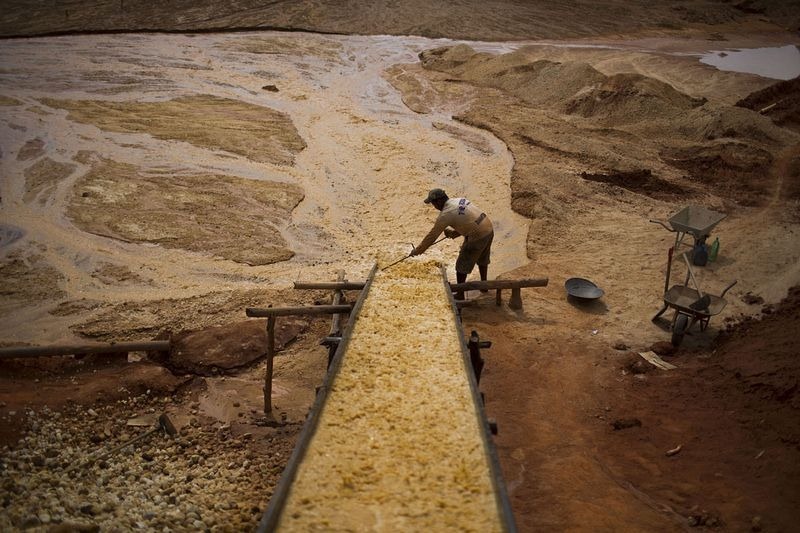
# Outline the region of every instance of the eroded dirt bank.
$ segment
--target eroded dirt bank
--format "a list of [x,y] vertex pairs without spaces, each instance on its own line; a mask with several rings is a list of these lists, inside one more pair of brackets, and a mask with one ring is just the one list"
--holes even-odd
[[791,2],[760,0],[756,2],[720,2],[712,0],[687,0],[665,4],[633,0],[607,0],[591,3],[563,0],[542,3],[505,0],[487,3],[464,1],[412,1],[398,2],[382,0],[365,4],[356,0],[335,1],[305,0],[287,3],[249,0],[224,5],[208,0],[175,2],[163,5],[135,0],[96,0],[79,2],[64,0],[46,4],[32,0],[13,0],[0,15],[0,35],[30,35],[61,32],[125,30],[220,30],[241,28],[258,29],[288,29],[347,34],[419,35],[434,38],[444,37],[477,40],[502,40],[570,38],[608,34],[629,35],[638,31],[676,33],[690,26],[709,26],[722,28],[741,25],[769,31],[779,28],[793,32],[800,24],[800,9]]

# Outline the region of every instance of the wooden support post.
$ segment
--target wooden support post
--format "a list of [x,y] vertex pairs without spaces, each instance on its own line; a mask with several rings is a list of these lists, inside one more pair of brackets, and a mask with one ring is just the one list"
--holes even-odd
[[[484,364],[484,360],[481,356],[480,350],[481,346],[481,342],[477,332],[473,330],[470,336],[467,344],[470,354],[471,365],[475,376],[476,382],[479,386],[482,371]],[[492,343],[488,343],[490,347]]]
[[502,289],[498,289],[500,288],[496,289],[496,304],[497,306],[501,306],[502,302]]
[[[332,315],[332,320],[329,337],[341,337],[341,313],[336,313]],[[334,292],[331,304],[335,306],[337,305],[341,305],[344,297],[342,289],[335,289]],[[338,346],[338,342],[336,343],[331,343],[327,346],[329,350],[327,366],[329,369]],[[341,269],[337,275],[337,283],[345,283],[345,272]]]
[[509,301],[509,308],[516,310],[521,310],[523,306],[521,296],[521,290],[519,287],[511,288],[511,297]]
[[271,397],[272,387],[273,369],[275,350],[275,326],[276,316],[270,316],[267,320],[267,360],[265,377],[263,390],[264,394],[264,412],[268,417],[272,417],[272,412]]

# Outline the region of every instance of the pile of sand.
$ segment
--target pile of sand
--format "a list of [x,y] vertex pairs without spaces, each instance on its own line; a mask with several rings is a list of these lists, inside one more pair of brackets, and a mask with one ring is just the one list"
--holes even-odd
[[122,102],[43,99],[42,103],[50,107],[69,111],[68,119],[76,122],[94,125],[106,131],[129,133],[146,133],[158,139],[184,141],[202,148],[225,151],[257,161],[283,165],[293,164],[294,154],[304,149],[306,145],[297,132],[290,118],[285,114],[265,107],[210,95],[192,95],[161,102]]
[[289,259],[293,254],[281,234],[281,228],[286,226],[291,212],[305,196],[297,185],[252,180],[224,175],[201,175],[149,174],[131,165],[98,159],[84,154],[83,162],[91,164],[93,168],[75,182],[66,215],[83,231],[131,242],[160,244],[165,247],[201,252],[251,265],[262,265]]
[[[774,162],[774,155],[797,140],[796,136],[760,115],[741,108],[714,103],[701,96],[692,96],[661,80],[634,71],[606,75],[583,61],[551,61],[533,57],[528,48],[502,55],[480,54],[465,44],[421,52],[420,57],[422,68],[434,72],[433,87],[451,85],[454,80],[484,91],[472,99],[472,105],[457,118],[471,125],[487,129],[509,144],[516,161],[512,182],[513,208],[526,216],[562,220],[568,205],[577,201],[564,195],[564,186],[579,176],[594,182],[608,183],[655,199],[674,199],[696,194],[700,186],[712,186],[713,194],[742,205],[760,205],[773,193],[772,179],[765,170]],[[569,193],[589,197],[594,190],[578,185]],[[395,85],[403,91],[404,81],[398,79]],[[446,84],[439,80],[440,73],[448,76]]]

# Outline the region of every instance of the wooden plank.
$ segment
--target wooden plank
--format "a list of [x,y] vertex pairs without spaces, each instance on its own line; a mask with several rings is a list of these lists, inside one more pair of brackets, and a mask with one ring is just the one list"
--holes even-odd
[[362,290],[365,284],[364,282],[358,282],[339,281],[335,282],[294,282],[294,289],[311,290]]
[[676,366],[669,363],[660,358],[656,353],[651,351],[645,352],[640,352],[639,355],[646,360],[655,366],[664,370],[671,370],[677,368]]
[[[523,288],[532,287],[543,287],[548,285],[548,278],[535,278],[531,279],[505,280],[470,281],[462,283],[450,283],[451,289],[455,291],[466,290],[482,290]],[[364,282],[294,282],[294,289],[338,290],[359,290],[363,288]]]
[[264,413],[270,418],[272,418],[271,396],[275,349],[275,326],[276,316],[269,316],[267,323],[267,359],[264,384],[263,390],[264,396]]
[[[332,318],[332,322],[330,332],[331,336],[340,334],[340,325],[341,313],[335,313]],[[343,297],[343,289],[335,289],[333,294],[332,305],[341,305]],[[343,270],[338,272],[337,279],[337,283],[344,283],[345,272]]]
[[548,278],[537,278],[535,279],[505,280],[471,281],[460,283],[450,283],[451,290],[456,291],[479,290],[506,289],[533,287],[543,287],[548,285]]
[[352,310],[352,306],[347,303],[342,305],[327,305],[307,306],[287,307],[253,308],[246,308],[246,315],[249,317],[271,317],[297,315],[314,315],[325,314],[348,313]]
[[0,348],[0,358],[17,358],[70,355],[77,354],[120,353],[138,351],[170,351],[170,341],[163,341],[124,342],[112,343],[96,343],[80,345],[61,345],[39,346],[10,347]]

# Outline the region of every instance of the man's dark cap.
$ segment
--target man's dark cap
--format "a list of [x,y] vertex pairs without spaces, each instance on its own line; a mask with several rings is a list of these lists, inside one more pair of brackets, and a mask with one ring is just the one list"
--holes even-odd
[[442,200],[447,200],[448,197],[444,190],[439,188],[435,188],[430,190],[427,197],[424,201],[424,203],[429,204],[435,201]]

